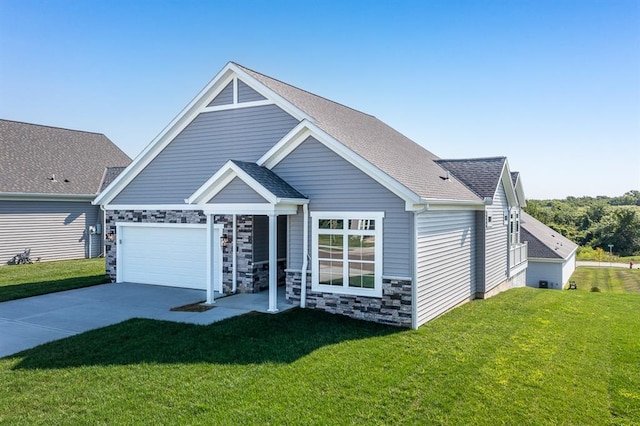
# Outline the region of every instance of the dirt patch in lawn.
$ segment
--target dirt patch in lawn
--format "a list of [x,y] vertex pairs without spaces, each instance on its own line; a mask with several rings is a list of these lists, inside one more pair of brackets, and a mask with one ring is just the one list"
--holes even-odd
[[205,305],[204,300],[197,302],[177,307],[171,308],[170,311],[187,312],[204,312],[214,308],[214,305]]

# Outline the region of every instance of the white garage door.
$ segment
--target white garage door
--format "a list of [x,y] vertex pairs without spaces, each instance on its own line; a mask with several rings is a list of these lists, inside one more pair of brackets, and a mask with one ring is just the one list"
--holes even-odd
[[206,277],[207,271],[206,226],[186,225],[128,226],[124,225],[119,228],[118,243],[118,281],[160,285],[185,288],[206,289]]

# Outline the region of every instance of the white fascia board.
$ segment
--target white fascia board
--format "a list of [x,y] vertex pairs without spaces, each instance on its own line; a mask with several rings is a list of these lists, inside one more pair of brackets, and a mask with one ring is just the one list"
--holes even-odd
[[276,200],[276,204],[289,204],[302,205],[307,204],[309,203],[309,199],[303,198],[277,198]]
[[65,194],[43,193],[34,193],[12,192],[0,192],[0,200],[13,201],[59,201],[82,202],[90,202],[96,198],[96,194]]
[[256,79],[231,62],[228,66],[240,79],[244,83],[251,88],[269,100],[273,101],[278,106],[298,120],[304,120],[304,119],[313,121],[315,119],[306,113]]
[[266,203],[248,203],[244,204],[238,203],[221,203],[219,204],[211,203],[200,206],[203,211],[207,214],[232,214],[255,215],[295,215],[297,212],[297,205],[278,205]]
[[275,102],[268,100],[259,100],[261,101],[243,102],[245,103],[228,104],[209,107],[204,107],[201,112],[205,113],[210,112],[222,111],[226,110],[239,109],[259,106],[274,105]]
[[226,85],[237,77],[241,78],[244,83],[277,105],[298,120],[307,119],[311,121],[311,117],[249,75],[230,61],[191,101],[143,150],[123,172],[102,192],[94,199],[93,204],[108,204],[182,131],[204,110],[211,101]]
[[561,264],[566,262],[566,259],[558,258],[544,258],[528,257],[528,261],[530,262],[534,262],[549,263]]
[[[185,203],[190,204],[199,203],[203,198],[207,197],[210,192],[217,190],[219,191],[218,186],[224,182],[225,187],[235,176],[231,167],[234,164],[229,159],[223,166],[206,181],[189,197],[185,199]],[[208,200],[213,196],[206,198]]]
[[93,204],[107,204],[111,201],[186,127],[213,98],[211,95],[216,94],[222,90],[228,83],[232,77],[229,62],[183,109],[143,150],[123,172],[102,192],[95,199]]
[[520,204],[520,207],[526,207],[526,200],[523,187],[521,178],[521,174],[519,173],[517,178],[516,181],[515,189],[518,200]]
[[[505,190],[505,194],[509,203],[509,206],[512,207],[518,206],[518,200],[513,183],[511,178],[510,169],[508,165],[508,161],[506,158],[501,174],[501,181]],[[497,193],[497,187],[496,190]]]
[[203,210],[202,206],[198,205],[180,204],[113,204],[105,204],[104,207],[105,210],[136,210],[140,211],[161,210],[186,210],[190,211]]
[[[486,207],[482,200],[461,200],[439,199],[424,199],[423,204],[414,206],[413,211],[422,210],[472,210],[483,211]],[[417,207],[422,207],[421,209]]]
[[293,129],[263,156],[257,162],[257,164],[272,169],[292,152],[309,137],[313,137],[325,146],[360,170],[405,201],[407,209],[414,204],[422,204],[421,198],[416,194],[353,151],[311,122],[304,119],[300,124]]
[[240,179],[267,201],[272,204],[277,204],[277,197],[230,160],[224,166],[209,179],[185,201],[190,204],[196,203],[200,205],[204,204],[226,187],[231,180],[236,177]]

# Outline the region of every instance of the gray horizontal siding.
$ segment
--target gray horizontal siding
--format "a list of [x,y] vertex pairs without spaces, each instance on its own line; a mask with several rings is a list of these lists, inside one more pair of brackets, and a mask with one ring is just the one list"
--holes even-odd
[[266,203],[269,202],[260,195],[239,178],[236,177],[208,202],[211,203]]
[[250,102],[254,101],[265,100],[266,98],[257,92],[240,80],[238,80],[238,103],[245,102]]
[[416,301],[417,325],[421,325],[461,303],[469,299],[475,295],[475,213],[471,211],[428,211],[417,216],[416,267],[417,274]]
[[[269,221],[268,216],[253,216],[253,261],[256,262],[268,261],[269,257],[269,247],[268,243],[269,229]],[[277,258],[282,259],[287,257],[287,244],[286,240],[287,232],[287,216],[278,216],[277,223]]]
[[487,207],[487,211],[493,216],[493,223],[490,228],[486,228],[485,241],[485,292],[492,289],[507,279],[508,238],[507,227],[504,223],[504,210],[508,205],[505,192],[501,182],[492,205]]
[[233,102],[233,82],[231,81],[209,104],[208,106],[216,106],[232,104]]
[[[346,211],[385,212],[383,231],[383,275],[399,277],[411,277],[410,222],[410,214],[405,211],[404,201],[313,138],[309,138],[277,165],[273,171],[295,188],[310,199],[309,211]],[[302,227],[302,218],[292,217],[291,223],[290,257],[289,267],[299,269],[302,265],[302,234],[292,227]]]
[[101,234],[88,236],[88,227],[101,222],[99,206],[93,206],[88,202],[0,201],[0,265],[3,265],[15,255],[22,252],[26,248],[31,248],[31,256],[34,260],[39,257],[44,261],[84,258],[89,256],[89,238],[91,238],[91,257],[97,257],[101,252]]
[[114,199],[113,204],[181,204],[229,159],[255,162],[298,123],[295,119],[275,105],[218,111],[200,114]]

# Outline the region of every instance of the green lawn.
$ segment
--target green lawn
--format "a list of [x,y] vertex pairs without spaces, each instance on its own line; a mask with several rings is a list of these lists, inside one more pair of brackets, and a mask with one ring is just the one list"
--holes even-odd
[[106,282],[105,273],[105,258],[95,258],[87,259],[37,263],[24,265],[14,265],[0,266],[0,302],[54,292],[89,286]]
[[522,288],[508,291],[490,299],[471,302],[413,331],[394,328],[298,308],[278,315],[248,314],[205,327],[148,320],[132,320],[46,345],[0,360],[0,424],[390,424],[521,425],[558,424],[591,425],[640,423],[640,302],[640,295]]
[[607,268],[591,267],[578,267],[572,275],[570,279],[576,282],[579,291],[592,291],[592,287],[597,287],[600,292],[623,293],[640,293],[640,269]]

